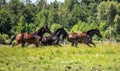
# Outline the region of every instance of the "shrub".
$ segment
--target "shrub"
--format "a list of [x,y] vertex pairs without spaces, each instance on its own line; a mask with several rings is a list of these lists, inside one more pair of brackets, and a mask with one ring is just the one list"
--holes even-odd
[[7,34],[0,34],[0,43],[2,44],[6,44],[8,42],[8,38],[9,38]]

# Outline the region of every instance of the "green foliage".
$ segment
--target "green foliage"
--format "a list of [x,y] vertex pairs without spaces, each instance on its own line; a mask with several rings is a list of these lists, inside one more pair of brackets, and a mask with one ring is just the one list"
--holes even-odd
[[20,20],[20,16],[22,16],[24,11],[23,11],[25,7],[23,2],[21,2],[18,0],[10,0],[10,2],[6,5],[6,9],[9,13],[11,19],[12,25],[12,27],[15,27],[18,23],[19,18]]
[[5,10],[1,10],[0,13],[0,33],[2,33],[9,34],[11,27],[11,21],[9,13]]
[[21,15],[19,22],[18,21],[18,26],[16,26],[16,34],[20,33],[21,32],[25,32],[26,31],[26,27],[27,25],[24,17],[22,16]]
[[43,11],[42,10],[47,8],[47,5],[46,0],[37,0],[36,4],[37,2],[37,12]]
[[115,25],[113,26],[116,28],[114,28],[116,32],[118,32],[119,35],[120,31],[120,25],[119,27],[120,19],[120,15],[116,15],[114,21]]
[[9,38],[7,34],[0,34],[0,43],[5,44],[8,42],[8,38]]
[[100,22],[99,27],[100,31],[102,35],[103,39],[106,39],[108,35],[108,30],[106,26],[106,23],[104,22]]
[[101,2],[98,7],[98,18],[101,22],[101,20],[106,22],[108,25],[112,25],[116,14],[116,6],[117,2],[111,1],[107,1],[109,2]]
[[53,32],[59,28],[63,27],[59,24],[55,23],[50,27],[51,31],[53,31]]
[[[72,27],[71,32],[85,32],[93,28],[87,23],[83,22],[82,22],[79,20],[77,24]],[[93,25],[94,25],[94,24],[93,23]]]
[[108,35],[110,38],[114,38],[112,37],[116,38],[116,35],[119,35],[117,30],[120,30],[118,29],[119,27],[118,21],[119,23],[118,19],[119,21],[119,12],[118,14],[119,10],[120,7],[118,6],[120,6],[119,3],[118,3],[115,1],[106,1],[108,2],[102,1],[104,2],[101,2],[97,8],[98,12],[98,18],[99,22],[102,21],[103,21],[107,24],[103,26],[105,26],[105,28],[103,28],[108,30]]
[[46,10],[42,10],[42,11],[36,14],[35,23],[35,25],[37,29],[36,30],[43,26],[48,25],[47,19],[48,15],[48,11]]
[[36,31],[36,27],[34,23],[29,23],[31,24],[27,24],[26,27],[26,32],[30,32],[29,33]]
[[34,18],[36,13],[36,9],[37,10],[35,5],[33,4],[28,4],[25,8],[23,13],[26,21],[28,23],[33,23],[34,22]]

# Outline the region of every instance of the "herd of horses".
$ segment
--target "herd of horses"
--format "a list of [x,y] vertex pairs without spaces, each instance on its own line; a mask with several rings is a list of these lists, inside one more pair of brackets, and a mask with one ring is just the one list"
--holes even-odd
[[[53,33],[49,30],[48,26],[45,26],[41,27],[38,31],[31,33],[20,33],[14,36],[9,43],[9,45],[11,45],[11,43],[13,47],[19,44],[21,44],[23,48],[24,47],[25,47],[26,42],[27,44],[27,46],[31,44],[34,44],[37,48],[39,45],[43,46],[52,45],[56,45],[61,46],[59,40],[60,42],[60,38],[62,38],[62,40],[68,39],[67,40],[71,43],[72,46],[77,46],[79,42],[80,43],[83,43],[89,45],[87,46],[92,46],[89,44],[94,44],[92,45],[97,46],[93,43],[92,38],[94,35],[95,33],[98,37],[102,37],[102,35],[101,35],[99,30],[97,29],[93,29],[89,30],[86,32],[82,33],[78,33],[74,32],[75,33],[68,34],[64,28],[59,28],[55,31]],[[44,36],[45,33],[49,33],[51,35],[49,36]],[[16,39],[16,44],[13,44],[12,43],[14,39],[15,41]]]

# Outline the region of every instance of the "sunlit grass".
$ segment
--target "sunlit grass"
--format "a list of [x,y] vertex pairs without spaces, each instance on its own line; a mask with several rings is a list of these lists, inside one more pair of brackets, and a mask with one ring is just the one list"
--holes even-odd
[[68,44],[69,45],[62,45],[62,47],[53,46],[49,46],[33,48],[33,46],[30,46],[26,48],[22,48],[19,46],[15,46],[17,47],[12,48],[8,46],[1,46],[0,49],[0,71],[120,71],[120,44],[118,43],[99,43],[99,42],[95,44],[98,46],[94,47],[88,47],[87,45],[81,44],[76,48],[77,47],[73,47]]

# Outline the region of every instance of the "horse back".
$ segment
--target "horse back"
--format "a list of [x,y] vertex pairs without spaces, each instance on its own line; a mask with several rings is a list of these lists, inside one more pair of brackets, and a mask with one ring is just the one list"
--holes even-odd
[[68,35],[68,38],[72,39],[77,38],[77,33],[72,33]]
[[25,42],[32,43],[36,42],[36,39],[40,39],[41,38],[36,35],[27,33],[20,33],[16,35],[16,41],[19,42],[24,41]]
[[92,41],[90,36],[85,33],[78,33],[78,42],[81,43],[90,43]]
[[23,38],[26,39],[34,39],[34,36],[36,35],[28,33],[23,33]]

